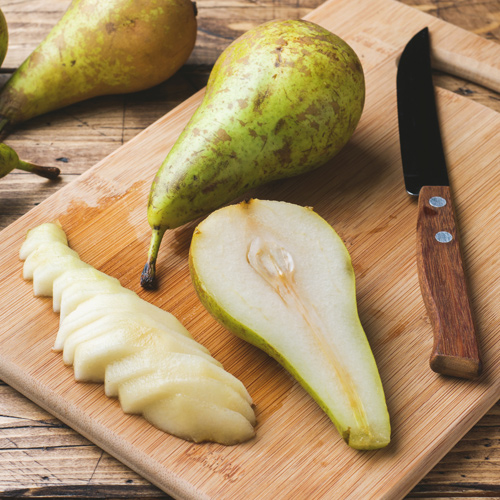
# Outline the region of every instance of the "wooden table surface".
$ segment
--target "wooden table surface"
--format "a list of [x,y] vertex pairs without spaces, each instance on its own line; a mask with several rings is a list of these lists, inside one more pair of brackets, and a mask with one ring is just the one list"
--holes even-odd
[[[223,49],[241,33],[265,21],[277,18],[299,18],[321,4],[323,0],[198,0],[198,35],[196,47],[187,65],[167,82],[150,90],[130,95],[97,98],[32,120],[17,129],[4,141],[17,150],[21,158],[40,164],[59,166],[63,173],[59,182],[47,181],[22,172],[15,172],[0,180],[0,229],[5,227],[56,191],[71,181],[205,85],[212,65]],[[160,499],[168,496],[5,384],[0,381],[0,498],[101,498]],[[406,498],[500,498],[500,405],[498,402],[414,489]],[[71,0],[0,0],[0,6],[8,22],[10,40],[8,53],[0,74],[2,84],[43,38],[62,15]],[[500,0],[402,0],[407,4],[473,32],[496,43],[500,43]],[[436,84],[480,102],[500,112],[500,95],[449,75],[435,73]]]

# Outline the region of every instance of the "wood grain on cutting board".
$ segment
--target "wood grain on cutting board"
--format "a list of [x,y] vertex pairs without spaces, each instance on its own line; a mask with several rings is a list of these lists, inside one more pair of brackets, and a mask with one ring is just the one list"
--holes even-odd
[[[140,291],[139,277],[146,255],[150,232],[146,217],[147,196],[155,172],[203,96],[200,92],[2,232],[0,259],[2,322],[0,326],[0,377],[169,493],[182,498],[275,498],[312,497],[339,498],[402,497],[499,398],[500,344],[498,337],[498,270],[496,236],[499,232],[499,114],[440,89],[437,96],[450,172],[485,368],[484,376],[476,382],[440,377],[427,368],[433,339],[418,285],[415,263],[416,204],[404,191],[398,143],[395,91],[396,58],[413,33],[429,24],[433,46],[459,53],[498,71],[499,47],[391,0],[356,2],[346,0],[327,3],[308,17],[348,40],[362,60],[367,80],[367,99],[364,115],[352,140],[336,158],[313,173],[255,189],[251,195],[312,206],[339,232],[351,254],[356,274],[360,315],[378,363],[393,424],[393,441],[388,448],[375,452],[360,452],[347,448],[326,416],[298,384],[272,360],[219,327],[200,304],[191,285],[187,267],[187,255],[194,222],[166,235],[159,257],[159,292]],[[102,385],[74,383],[72,369],[64,366],[60,355],[51,351],[59,317],[51,311],[51,299],[33,298],[31,284],[22,280],[18,250],[28,228],[58,217],[81,259],[112,275],[150,301],[174,313],[212,354],[245,383],[255,401],[258,421],[256,440],[234,447],[191,444],[158,431],[140,417],[123,415],[117,401],[104,397]]]

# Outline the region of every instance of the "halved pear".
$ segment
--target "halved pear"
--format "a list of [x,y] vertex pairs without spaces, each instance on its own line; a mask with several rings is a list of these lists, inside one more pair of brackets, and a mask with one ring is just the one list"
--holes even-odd
[[23,269],[23,278],[26,280],[32,280],[35,269],[39,266],[60,257],[71,255],[79,259],[79,256],[77,252],[69,248],[66,244],[59,242],[52,242],[48,243],[44,243],[39,246],[32,252],[28,256],[24,262]]
[[60,308],[62,294],[67,287],[79,282],[86,281],[105,280],[114,282],[120,286],[119,280],[100,271],[87,264],[86,266],[70,269],[65,271],[53,281],[53,308],[54,312],[59,312]]
[[159,400],[171,397],[177,394],[185,394],[197,400],[209,403],[236,411],[243,415],[253,426],[255,422],[255,416],[250,404],[240,394],[227,384],[219,380],[194,373],[178,374],[174,371],[164,370],[158,370],[151,373],[133,378],[119,386],[119,399],[124,413],[142,413],[146,407]]
[[187,341],[191,339],[175,337],[161,330],[139,325],[128,324],[107,332],[78,344],[75,350],[73,364],[75,379],[81,381],[104,382],[106,366],[122,359],[142,349],[157,349],[163,352],[182,352],[200,356],[217,363],[217,361],[198,347]]
[[158,428],[164,431],[194,442],[214,441],[226,445],[234,445],[251,439],[255,434],[254,428],[250,421],[238,412],[183,394],[176,394],[170,397],[152,403],[144,408],[143,415],[146,419]]
[[66,337],[63,347],[63,361],[69,365],[73,364],[75,349],[82,343],[113,331],[122,330],[128,330],[131,332],[141,332],[145,329],[149,332],[162,336],[167,335],[186,347],[207,355],[212,359],[208,350],[203,346],[194,340],[186,337],[169,329],[163,325],[152,320],[149,317],[123,313],[112,313],[103,317],[96,321],[76,330]]
[[78,305],[77,308],[67,315],[61,322],[54,349],[57,350],[62,350],[64,339],[73,331],[83,327],[110,313],[127,312],[149,315],[152,319],[163,324],[167,327],[178,332],[187,337],[192,338],[189,332],[175,316],[168,312],[138,297],[137,295],[125,292],[116,293],[96,296],[88,299]]
[[390,440],[390,423],[382,385],[376,364],[357,312],[354,274],[349,255],[341,239],[329,224],[310,209],[283,202],[251,200],[215,211],[196,228],[190,250],[190,269],[194,285],[201,301],[212,315],[236,335],[264,350],[284,366],[312,396],[335,424],[346,442],[356,449],[373,449],[386,446]]
[[28,256],[42,244],[47,243],[56,242],[56,241],[67,245],[67,238],[65,233],[59,223],[55,222],[56,223],[44,223],[28,231],[25,240],[21,246],[19,255],[21,260],[25,260]]
[[190,354],[173,352],[169,353],[164,353],[151,349],[144,349],[117,362],[107,366],[105,374],[105,391],[108,396],[117,396],[119,387],[126,382],[135,378],[158,371],[173,374],[177,376],[184,376],[193,375],[215,379],[225,383],[241,395],[248,403],[252,404],[251,398],[241,381],[223,369],[220,365],[216,365],[199,356]]

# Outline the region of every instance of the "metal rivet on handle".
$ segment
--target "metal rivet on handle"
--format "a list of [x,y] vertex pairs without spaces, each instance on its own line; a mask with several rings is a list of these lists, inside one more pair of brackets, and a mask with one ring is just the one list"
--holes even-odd
[[439,208],[445,206],[447,203],[445,199],[439,196],[434,196],[429,199],[429,204],[434,207]]
[[435,237],[438,242],[442,243],[446,243],[450,242],[453,238],[451,234],[449,232],[445,231],[441,231],[437,233],[436,233]]

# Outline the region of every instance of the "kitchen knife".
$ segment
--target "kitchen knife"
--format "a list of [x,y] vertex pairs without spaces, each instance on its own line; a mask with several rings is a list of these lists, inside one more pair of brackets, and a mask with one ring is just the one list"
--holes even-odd
[[455,217],[450,191],[445,156],[442,144],[435,100],[431,69],[429,31],[425,28],[416,34],[406,46],[399,60],[397,74],[397,100],[401,153],[406,190],[411,195],[418,196],[417,239],[417,267],[421,291],[434,333],[434,344],[429,366],[437,373],[464,378],[474,378],[480,374],[482,368],[468,294]]

